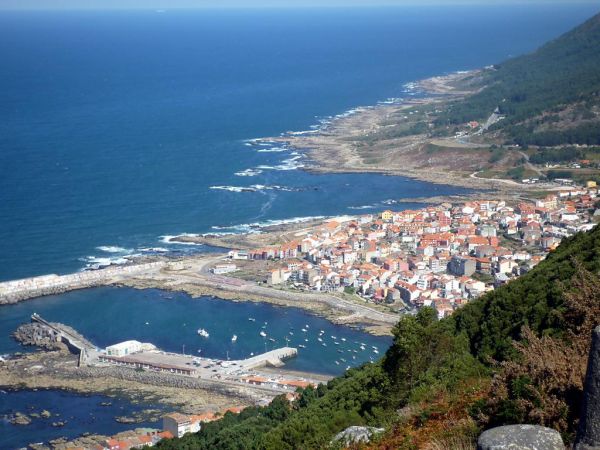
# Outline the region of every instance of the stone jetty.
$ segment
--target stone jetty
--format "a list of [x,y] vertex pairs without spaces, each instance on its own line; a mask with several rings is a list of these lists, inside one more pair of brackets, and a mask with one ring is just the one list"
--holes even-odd
[[163,261],[156,261],[147,263],[122,266],[113,266],[102,269],[79,272],[66,275],[58,275],[54,274],[4,282],[0,283],[0,305],[14,303],[28,299],[46,295],[58,294],[72,290],[92,287],[119,282],[126,278],[145,273],[158,271],[167,264]]

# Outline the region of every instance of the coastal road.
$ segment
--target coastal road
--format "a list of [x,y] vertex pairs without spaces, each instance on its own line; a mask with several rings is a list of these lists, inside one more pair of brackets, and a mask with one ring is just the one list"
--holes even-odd
[[359,318],[390,325],[395,325],[401,317],[397,314],[385,313],[377,310],[366,305],[346,300],[333,295],[315,292],[296,292],[279,290],[274,288],[259,285],[253,282],[231,277],[211,274],[207,268],[223,260],[223,255],[216,257],[188,260],[184,261],[185,270],[156,270],[151,273],[136,276],[135,279],[148,279],[160,287],[176,289],[185,285],[196,285],[235,293],[242,298],[245,293],[256,297],[279,299],[297,303],[310,302],[322,302],[334,310],[347,312],[347,316],[340,320],[349,320]]

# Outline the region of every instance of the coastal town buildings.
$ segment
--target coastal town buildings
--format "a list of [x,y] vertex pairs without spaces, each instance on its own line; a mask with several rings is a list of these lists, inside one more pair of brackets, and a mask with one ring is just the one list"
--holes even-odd
[[600,212],[594,209],[598,201],[598,188],[590,184],[586,187],[571,186],[536,200],[522,201],[511,204],[503,200],[481,200],[457,204],[445,203],[416,210],[393,211],[327,220],[320,226],[298,235],[297,239],[282,245],[254,249],[247,252],[232,250],[230,259],[264,260],[274,261],[264,279],[266,283],[293,289],[355,294],[368,302],[385,304],[398,311],[413,312],[423,306],[433,306],[442,318],[469,301],[527,272],[558,246],[561,240],[578,232],[591,229],[600,218]]

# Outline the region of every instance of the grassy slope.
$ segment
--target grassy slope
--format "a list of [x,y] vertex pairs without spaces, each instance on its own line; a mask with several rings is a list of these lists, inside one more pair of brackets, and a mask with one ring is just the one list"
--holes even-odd
[[596,15],[578,27],[545,45],[533,53],[508,60],[498,65],[484,77],[488,88],[453,105],[449,112],[440,117],[439,123],[461,124],[471,120],[484,120],[498,107],[508,117],[497,126],[509,130],[509,134],[524,133],[522,129],[513,126],[543,113],[571,104],[582,101],[597,105],[600,88],[600,15]]

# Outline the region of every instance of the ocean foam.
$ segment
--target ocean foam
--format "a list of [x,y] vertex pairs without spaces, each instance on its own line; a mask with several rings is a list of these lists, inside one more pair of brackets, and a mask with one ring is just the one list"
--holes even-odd
[[130,253],[134,250],[130,249],[127,249],[122,247],[114,246],[99,246],[95,249],[108,253]]
[[[225,235],[247,233],[257,233],[264,229],[272,226],[276,226],[299,223],[307,222],[315,220],[323,220],[327,218],[327,216],[307,216],[305,217],[295,217],[287,219],[270,219],[265,221],[228,226],[212,226],[211,229],[216,230]],[[206,233],[203,235],[216,235],[219,233]]]
[[184,245],[199,246],[203,245],[203,244],[191,242],[185,242],[173,241],[173,239],[178,237],[185,236],[196,237],[201,236],[201,235],[189,233],[179,233],[181,234],[173,235],[165,235],[158,237],[160,238],[160,242],[167,244],[176,245]]
[[267,185],[255,184],[248,186],[210,186],[210,189],[215,190],[223,190],[236,193],[249,192],[279,191],[288,192],[295,192],[303,189],[284,186],[276,185]]
[[242,171],[237,172],[236,171],[234,175],[239,176],[252,177],[260,174],[264,172],[263,171],[259,169],[254,168],[250,168]]

